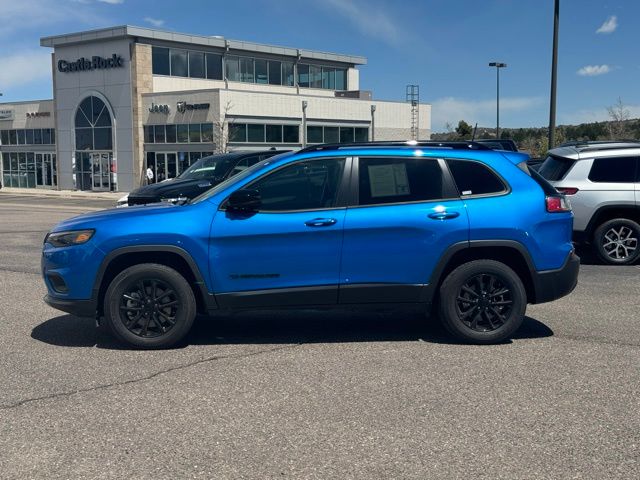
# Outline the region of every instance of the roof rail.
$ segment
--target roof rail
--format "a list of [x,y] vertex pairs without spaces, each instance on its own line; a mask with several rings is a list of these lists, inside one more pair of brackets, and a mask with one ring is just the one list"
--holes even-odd
[[611,149],[640,148],[640,141],[632,139],[626,139],[622,140],[615,140],[593,141],[573,141],[565,142],[557,146],[556,148],[563,147],[574,147],[580,149],[580,151],[594,151]]
[[318,151],[332,150],[336,150],[348,148],[361,147],[365,148],[370,147],[425,147],[436,148],[484,150],[492,150],[491,148],[483,144],[471,141],[422,141],[409,140],[405,141],[379,141],[363,142],[341,143],[333,143],[321,144],[305,147],[297,152],[302,153]]

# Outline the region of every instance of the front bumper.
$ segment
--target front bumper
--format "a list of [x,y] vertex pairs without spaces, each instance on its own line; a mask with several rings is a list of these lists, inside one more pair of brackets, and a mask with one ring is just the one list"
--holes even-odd
[[567,295],[573,291],[577,284],[580,263],[580,259],[573,251],[567,258],[563,266],[556,270],[543,271],[535,273],[533,279],[535,291],[535,301],[531,303],[542,303],[551,301]]
[[96,318],[97,312],[97,306],[95,301],[91,299],[87,300],[74,300],[57,298],[47,294],[44,298],[45,303],[54,308],[78,317],[83,317]]

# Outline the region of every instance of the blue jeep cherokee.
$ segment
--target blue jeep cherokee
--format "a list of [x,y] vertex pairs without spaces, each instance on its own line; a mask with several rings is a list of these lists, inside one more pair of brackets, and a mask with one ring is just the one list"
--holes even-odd
[[81,215],[58,224],[45,238],[41,267],[48,291],[47,304],[74,315],[103,318],[116,336],[131,345],[147,348],[169,347],[187,335],[197,313],[213,315],[220,310],[231,309],[388,304],[422,304],[427,312],[433,305],[447,330],[462,342],[493,343],[511,337],[522,323],[527,303],[543,303],[568,294],[576,286],[579,264],[571,242],[573,216],[565,198],[526,165],[527,155],[495,150],[475,143],[391,142],[317,146],[263,160],[187,203],[140,206]]

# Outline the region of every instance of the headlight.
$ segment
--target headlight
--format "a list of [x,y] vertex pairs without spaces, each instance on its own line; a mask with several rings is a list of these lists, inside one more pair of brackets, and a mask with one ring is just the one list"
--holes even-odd
[[45,242],[55,247],[62,247],[83,244],[90,240],[94,234],[96,230],[79,230],[77,231],[69,231],[50,233],[45,237]]

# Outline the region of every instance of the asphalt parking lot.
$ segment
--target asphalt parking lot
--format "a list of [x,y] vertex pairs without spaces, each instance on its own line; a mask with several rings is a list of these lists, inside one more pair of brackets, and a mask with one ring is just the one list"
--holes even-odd
[[608,267],[587,258],[574,294],[558,301],[528,308],[526,322],[512,342],[494,346],[454,345],[435,322],[426,322],[419,312],[253,312],[198,319],[185,347],[167,351],[137,351],[124,348],[89,320],[75,318],[44,305],[45,288],[39,275],[39,254],[45,232],[58,221],[90,209],[108,207],[109,201],[15,196],[0,194],[0,478],[342,478],[508,478],[640,478],[640,266]]

